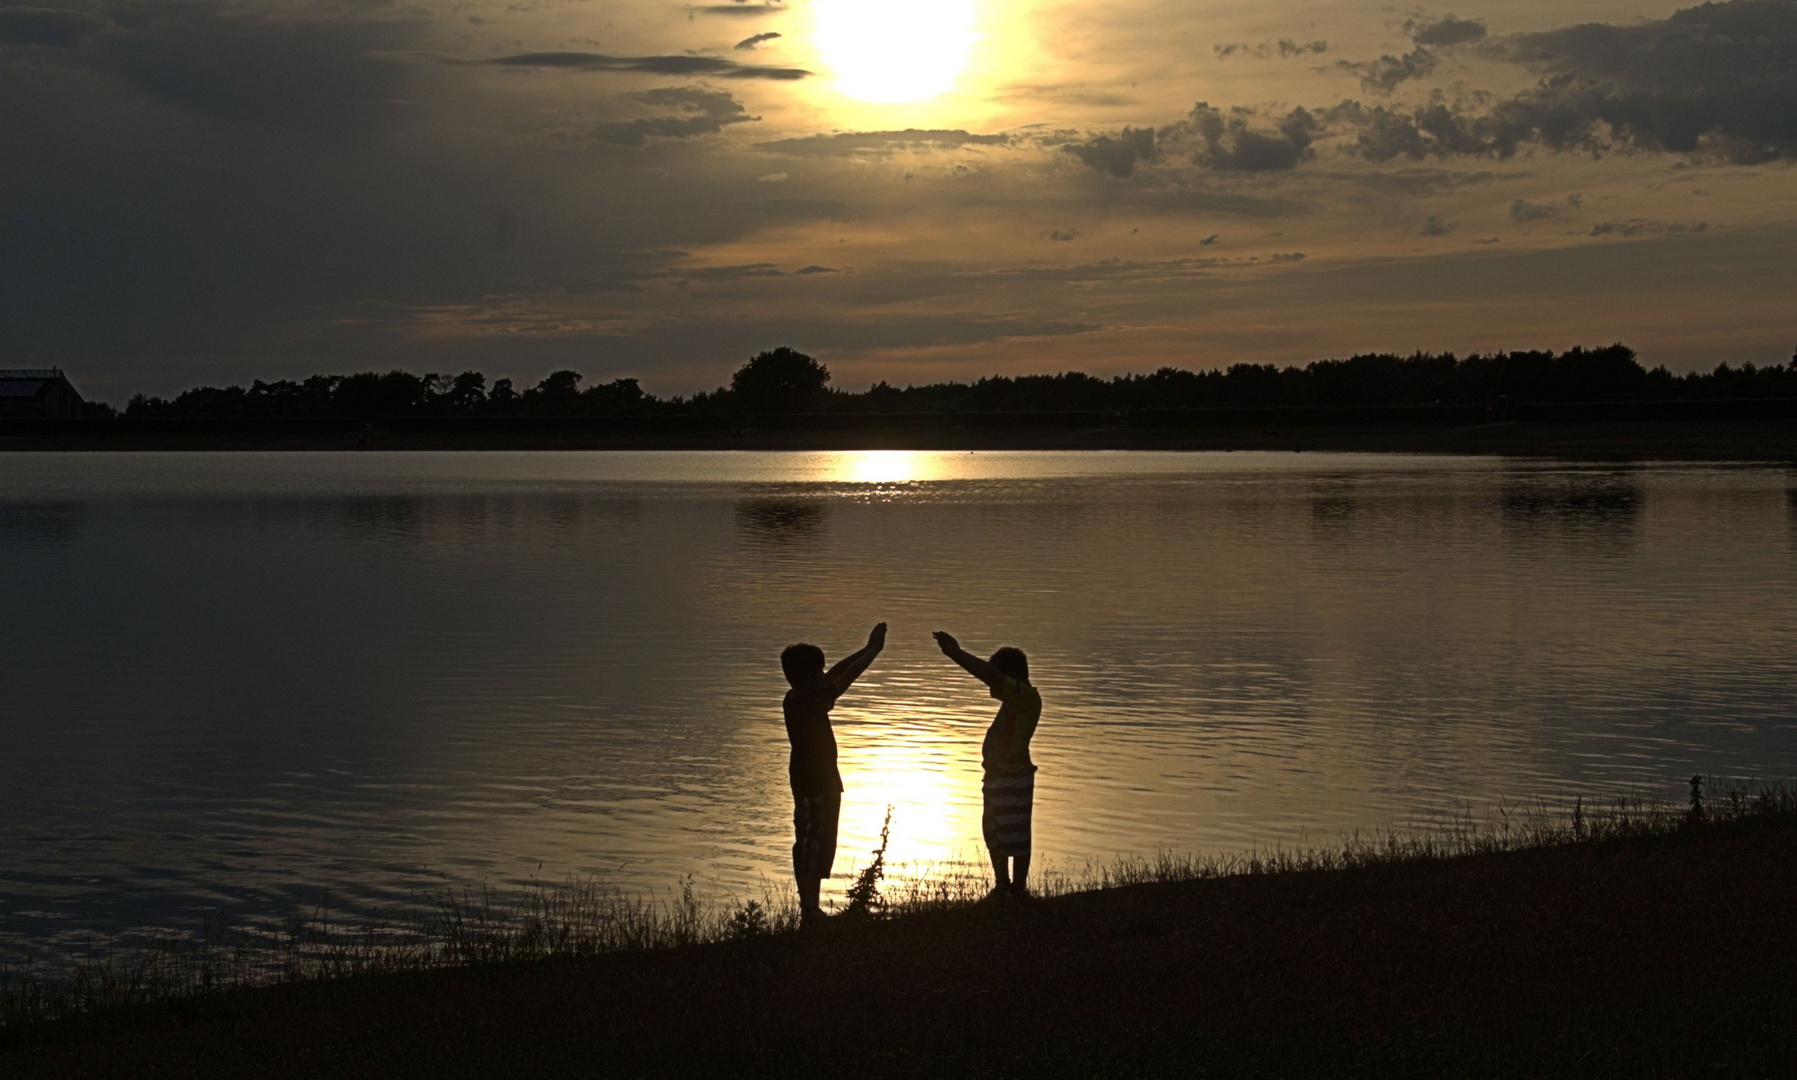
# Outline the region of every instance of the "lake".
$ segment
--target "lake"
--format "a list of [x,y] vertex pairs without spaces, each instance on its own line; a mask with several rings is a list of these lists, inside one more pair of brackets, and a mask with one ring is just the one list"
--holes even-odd
[[209,910],[253,916],[405,905],[446,884],[528,882],[591,873],[640,891],[664,891],[689,874],[704,891],[748,897],[789,876],[790,819],[778,652],[794,640],[819,643],[833,662],[887,620],[889,648],[834,713],[847,792],[833,896],[874,845],[891,806],[890,858],[906,873],[979,859],[979,743],[996,703],[934,648],[928,631],[947,628],[974,652],[1022,646],[1046,705],[1036,743],[1038,864],[1329,840],[1344,831],[1423,823],[1502,802],[1680,791],[1691,773],[1774,780],[1797,774],[1797,473],[1783,466],[1597,465],[1509,459],[1253,453],[573,452],[569,453],[7,454],[0,469],[0,958],[143,925],[194,928]]

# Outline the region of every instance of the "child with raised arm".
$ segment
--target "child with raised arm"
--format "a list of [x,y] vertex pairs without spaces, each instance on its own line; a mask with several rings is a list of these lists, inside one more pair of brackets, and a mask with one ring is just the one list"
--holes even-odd
[[981,753],[984,771],[982,829],[995,873],[995,893],[1027,896],[1027,878],[1030,862],[1034,775],[1037,769],[1029,757],[1029,742],[1037,727],[1042,707],[1040,695],[1029,681],[1027,656],[1014,647],[1002,647],[986,661],[964,651],[952,635],[938,630],[933,636],[944,654],[988,686],[990,695],[1003,703],[985,737]]
[[834,859],[843,788],[837,765],[837,749],[829,714],[836,701],[868,667],[883,648],[887,626],[883,621],[874,627],[865,646],[825,671],[825,655],[818,646],[800,643],[789,646],[781,654],[781,667],[791,686],[782,703],[790,747],[789,776],[794,802],[794,827],[793,866],[804,920],[812,921],[821,915],[820,901],[821,881],[830,875]]

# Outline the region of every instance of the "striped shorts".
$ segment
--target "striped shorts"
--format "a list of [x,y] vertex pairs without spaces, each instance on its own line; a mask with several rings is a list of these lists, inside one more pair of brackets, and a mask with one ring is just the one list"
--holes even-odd
[[833,868],[842,798],[840,793],[795,795],[794,820],[795,842],[792,849],[794,873],[797,878],[828,878]]
[[982,787],[984,802],[982,829],[986,844],[993,854],[1008,856],[1026,856],[1030,855],[1034,773],[1008,774],[988,772],[985,776]]

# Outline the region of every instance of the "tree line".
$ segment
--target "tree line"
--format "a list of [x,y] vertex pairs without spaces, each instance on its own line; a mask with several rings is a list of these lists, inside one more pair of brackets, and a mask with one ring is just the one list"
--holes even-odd
[[1164,367],[1152,373],[1101,378],[1074,371],[1055,375],[1003,376],[898,387],[883,381],[860,393],[833,389],[828,367],[788,346],[762,352],[740,366],[727,386],[689,396],[656,397],[629,377],[583,387],[581,373],[559,370],[521,391],[509,378],[488,382],[479,371],[455,375],[370,372],[187,390],[171,398],[134,396],[123,416],[215,418],[372,418],[400,416],[722,415],[807,412],[854,413],[1127,411],[1149,409],[1260,407],[1360,407],[1517,402],[1578,402],[1797,397],[1797,355],[1788,366],[1720,365],[1710,371],[1675,375],[1663,366],[1644,369],[1633,350],[1620,343],[1601,348],[1476,354],[1368,354],[1312,362],[1302,367],[1244,363],[1206,372]]

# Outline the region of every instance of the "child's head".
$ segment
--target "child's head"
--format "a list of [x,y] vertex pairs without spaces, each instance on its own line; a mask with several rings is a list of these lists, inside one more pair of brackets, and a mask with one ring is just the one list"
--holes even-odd
[[781,664],[783,672],[791,685],[797,687],[822,675],[825,667],[825,655],[819,647],[804,643],[789,645],[781,654]]
[[1004,647],[997,650],[990,658],[989,662],[1002,673],[1021,682],[1029,682],[1027,658],[1023,651],[1014,647]]

